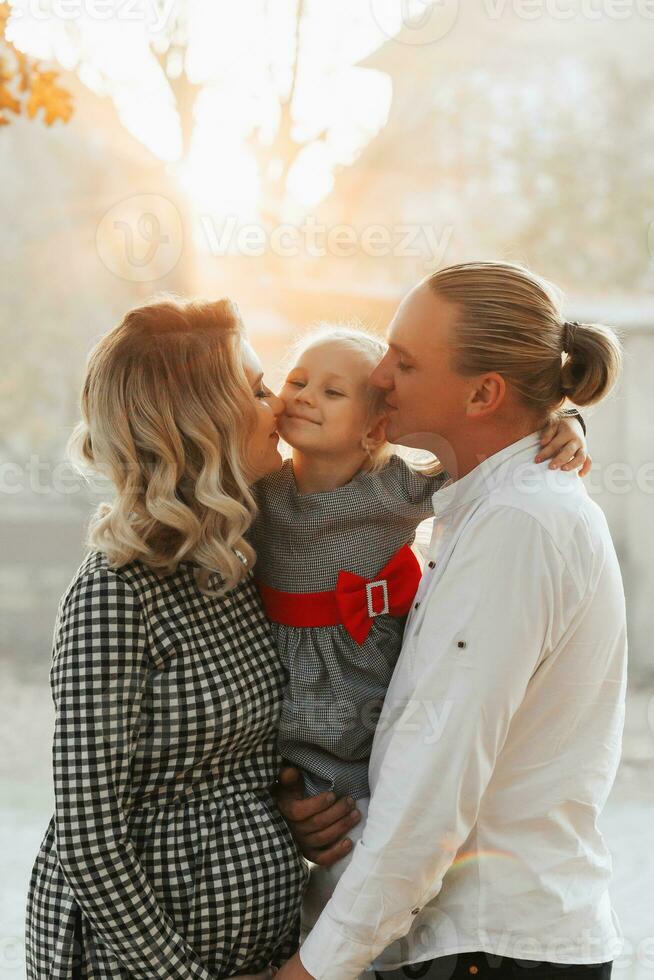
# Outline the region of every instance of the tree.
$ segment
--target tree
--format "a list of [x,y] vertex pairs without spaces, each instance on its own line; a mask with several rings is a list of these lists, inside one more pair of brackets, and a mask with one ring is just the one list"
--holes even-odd
[[11,11],[8,3],[0,3],[0,126],[9,125],[11,116],[7,114],[24,115],[33,120],[42,110],[44,123],[49,126],[58,121],[67,122],[73,113],[72,97],[69,91],[58,84],[59,73],[54,70],[44,70],[39,61],[30,58],[14,46],[6,37],[6,27]]
[[[20,212],[21,220],[8,224],[4,238],[8,293],[3,305],[2,333],[14,353],[4,374],[0,456],[22,460],[32,449],[55,458],[61,449],[63,431],[75,419],[80,366],[91,341],[127,309],[161,288],[189,295],[208,289],[190,231],[198,214],[177,178],[182,165],[189,157],[199,130],[199,108],[213,110],[213,99],[230,98],[249,83],[268,100],[237,137],[256,161],[259,172],[259,222],[268,229],[298,216],[287,190],[288,175],[306,146],[327,142],[329,122],[313,110],[315,76],[329,96],[331,50],[325,39],[325,28],[345,36],[345,4],[334,15],[312,0],[258,0],[246,5],[172,3],[165,0],[156,30],[141,22],[105,32],[104,25],[78,18],[43,20],[38,24],[38,47],[30,48],[29,18],[9,19],[7,42],[5,30],[12,8],[1,2],[0,52],[12,77],[6,89],[20,106],[6,109],[10,117],[22,104],[20,72],[45,71],[35,59],[56,59],[59,37],[65,40],[68,74],[64,76],[77,112],[72,124],[52,132],[47,153],[34,152],[33,128],[16,126],[5,142],[16,164],[4,184],[5,201]],[[160,279],[138,283],[130,278],[127,258],[125,275],[100,268],[94,246],[97,223],[115,201],[154,194],[174,203],[181,217],[186,245],[175,268]],[[259,286],[265,273],[287,284],[291,269],[299,266],[268,252],[255,262],[236,255],[207,260],[214,290],[250,288],[254,269]],[[170,157],[158,156],[134,123],[136,102],[153,120],[164,105],[161,125],[172,132]],[[198,38],[208,38],[209,58],[200,63],[193,50]],[[243,60],[233,78],[230,47],[238,46]],[[232,137],[215,121],[222,140],[217,152],[229,151]],[[138,139],[141,146],[116,139],[120,128]],[[37,179],[46,192],[38,202],[31,186]],[[367,139],[376,122],[366,118],[361,137]],[[342,58],[346,74],[352,59],[350,47]],[[20,171],[21,155],[28,153],[30,164]],[[139,151],[131,158],[128,144]],[[198,11],[210,20],[197,21]]]

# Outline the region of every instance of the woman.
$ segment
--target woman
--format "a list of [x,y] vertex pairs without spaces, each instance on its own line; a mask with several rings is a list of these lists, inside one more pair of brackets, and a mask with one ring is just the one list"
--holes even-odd
[[54,752],[55,811],[32,872],[27,911],[27,977],[217,979],[280,965],[297,948],[300,900],[308,871],[269,792],[280,766],[275,739],[284,675],[250,575],[255,553],[244,537],[256,511],[250,485],[281,466],[275,424],[284,404],[263,386],[260,364],[245,339],[238,313],[228,301],[200,303],[170,299],[134,309],[92,351],[82,397],[83,420],[73,435],[73,452],[113,481],[116,499],[100,508],[90,526],[90,551],[61,600],[55,627],[51,677],[56,713]]

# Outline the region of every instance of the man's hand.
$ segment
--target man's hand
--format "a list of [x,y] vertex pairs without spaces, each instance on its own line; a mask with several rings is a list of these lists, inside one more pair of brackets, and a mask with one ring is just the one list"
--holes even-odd
[[351,797],[343,797],[337,800],[333,793],[323,793],[317,796],[304,798],[303,780],[300,771],[293,767],[283,767],[278,775],[279,783],[275,791],[278,807],[286,820],[303,855],[315,864],[326,867],[330,866],[349,852],[352,846],[351,839],[342,837],[362,818]]
[[314,980],[313,975],[308,972],[304,967],[300,959],[299,953],[296,953],[280,967],[275,976],[275,980]]

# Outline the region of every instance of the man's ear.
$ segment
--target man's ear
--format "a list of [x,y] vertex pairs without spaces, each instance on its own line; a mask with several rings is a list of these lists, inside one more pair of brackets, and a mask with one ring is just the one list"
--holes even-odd
[[506,382],[503,376],[495,372],[478,376],[469,394],[465,412],[470,417],[483,418],[491,415],[499,409],[505,400],[507,392]]
[[384,414],[378,418],[364,436],[363,443],[364,447],[368,450],[373,449],[387,441],[386,436],[386,430],[388,422],[388,415]]

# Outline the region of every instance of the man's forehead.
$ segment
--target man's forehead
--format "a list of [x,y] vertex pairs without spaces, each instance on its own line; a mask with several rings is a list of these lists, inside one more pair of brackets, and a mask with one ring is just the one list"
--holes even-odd
[[389,325],[386,338],[389,346],[401,353],[409,353],[409,349],[416,341],[420,339],[421,329],[426,323],[425,317],[421,313],[419,306],[413,301],[413,294],[409,294],[401,303]]
[[399,353],[415,356],[416,352],[428,349],[442,349],[447,342],[449,316],[444,316],[444,311],[438,299],[425,284],[420,284],[404,297],[388,329],[386,338],[388,345]]

